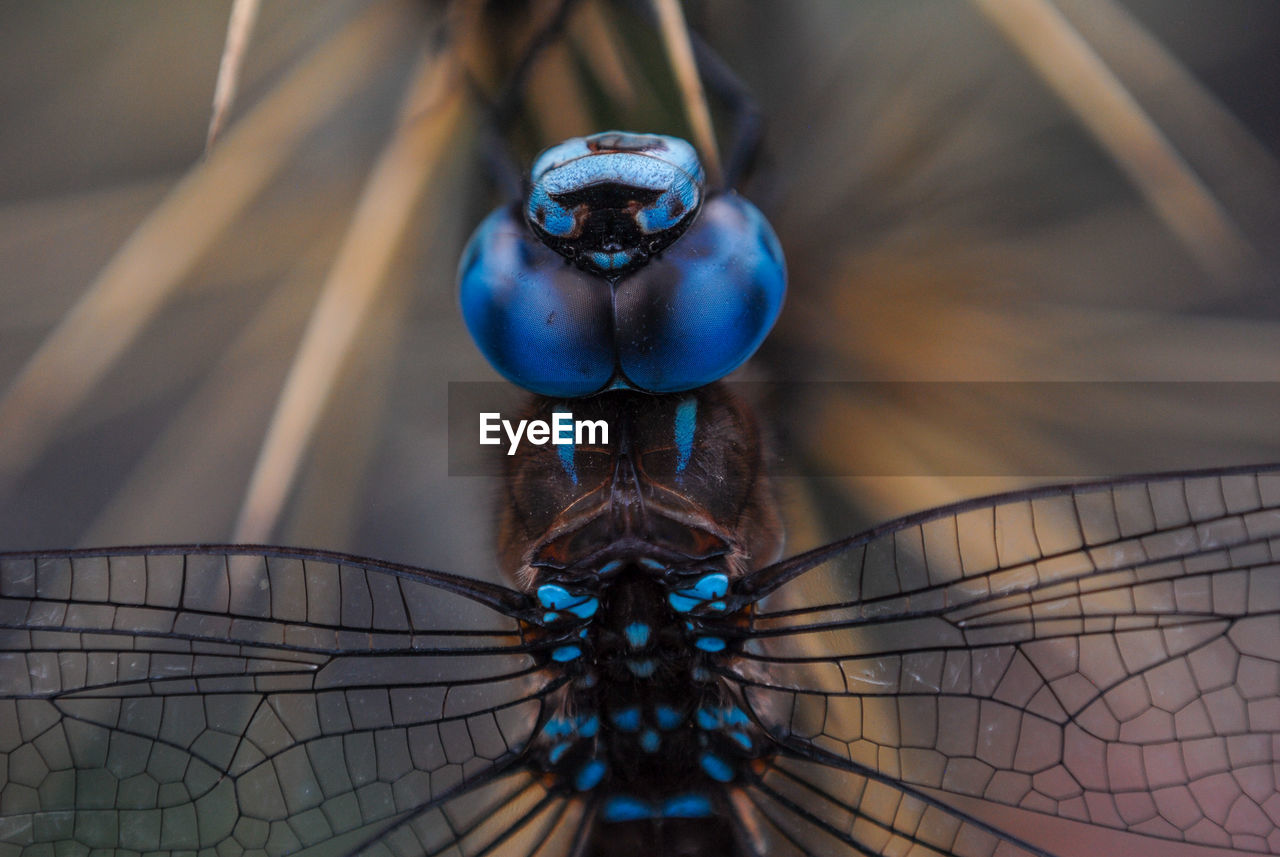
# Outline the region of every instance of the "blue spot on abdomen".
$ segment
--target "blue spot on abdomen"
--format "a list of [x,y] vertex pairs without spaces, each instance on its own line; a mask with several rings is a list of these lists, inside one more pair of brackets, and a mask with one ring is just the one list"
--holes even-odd
[[651,630],[649,625],[639,622],[634,622],[627,625],[624,629],[624,634],[631,648],[639,649],[647,645],[650,637]]
[[689,793],[674,796],[663,802],[660,811],[661,816],[667,818],[690,818],[709,817],[713,815],[713,808],[710,799],[705,795],[697,793]]
[[704,753],[700,759],[700,765],[707,776],[718,782],[727,783],[733,780],[734,772],[732,768],[725,760],[718,756],[710,753]]
[[620,822],[642,820],[652,817],[652,807],[647,803],[629,795],[613,795],[605,800],[601,809],[601,818],[607,822]]
[[648,753],[654,753],[661,747],[661,739],[658,733],[651,729],[645,729],[640,736],[640,745],[643,750]]
[[603,779],[607,771],[607,765],[599,759],[593,759],[585,764],[579,769],[574,781],[575,788],[579,791],[587,791],[596,787]]

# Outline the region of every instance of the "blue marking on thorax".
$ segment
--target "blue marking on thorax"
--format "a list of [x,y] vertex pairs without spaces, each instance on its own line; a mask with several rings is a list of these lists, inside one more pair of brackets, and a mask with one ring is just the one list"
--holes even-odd
[[553,660],[563,663],[574,660],[581,656],[582,652],[581,648],[575,645],[560,646],[552,652],[551,656]]
[[688,612],[694,609],[702,602],[695,597],[683,595],[678,592],[673,592],[668,594],[668,601],[674,611],[682,613]]
[[575,777],[574,786],[579,791],[587,791],[598,785],[603,779],[607,771],[606,763],[598,759],[593,759],[582,766]]
[[694,589],[705,600],[722,597],[728,592],[728,580],[727,575],[720,573],[713,573],[700,578],[695,584]]
[[563,610],[583,619],[590,618],[599,609],[599,601],[596,597],[588,595],[571,593],[559,585],[553,584],[544,584],[537,589],[536,596],[541,606],[550,610]]
[[648,624],[639,622],[634,622],[627,625],[624,629],[624,634],[631,648],[638,649],[646,646],[650,637],[651,630]]
[[699,761],[704,772],[712,779],[718,782],[725,783],[730,782],[734,777],[734,772],[731,766],[725,760],[718,756],[710,753],[704,753]]
[[725,641],[720,637],[699,637],[695,642],[695,647],[702,651],[710,653],[718,652],[723,650],[727,647]]
[[713,809],[710,799],[705,795],[697,793],[688,793],[673,796],[664,801],[660,809],[660,816],[666,818],[692,818],[709,817],[713,815]]
[[697,404],[697,399],[691,396],[681,400],[676,409],[674,424],[674,438],[677,449],[677,471],[683,473],[691,457],[696,430]]
[[557,764],[560,760],[570,748],[572,746],[570,742],[564,741],[553,746],[548,755],[548,759],[551,764]]
[[581,737],[590,738],[596,736],[599,726],[599,717],[594,714],[578,718],[577,731]]
[[701,604],[711,602],[718,605],[723,603],[713,600],[723,597],[728,591],[728,576],[720,572],[702,576],[692,587],[676,590],[668,594],[668,602],[674,610],[681,613],[691,611]]
[[746,733],[734,730],[727,733],[729,737],[742,747],[745,751],[750,752],[753,748],[753,741]]
[[540,604],[546,608],[557,609],[566,603],[576,600],[576,596],[572,596],[564,588],[554,584],[544,584],[538,588],[536,595]]
[[721,720],[718,712],[714,709],[707,708],[703,707],[698,709],[695,714],[695,719],[699,728],[705,730],[711,730],[720,725]]
[[661,739],[658,733],[651,729],[645,729],[641,734],[639,741],[642,750],[648,753],[655,753],[660,747],[661,743]]
[[578,475],[576,471],[576,437],[573,442],[556,444],[559,458],[562,468],[571,481],[574,486],[578,485]]

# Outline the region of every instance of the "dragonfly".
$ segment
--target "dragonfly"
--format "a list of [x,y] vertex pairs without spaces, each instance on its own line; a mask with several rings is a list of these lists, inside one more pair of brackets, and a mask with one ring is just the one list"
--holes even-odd
[[[609,573],[647,591],[659,612],[646,623],[587,590],[561,560],[583,546],[565,538],[525,564],[531,544],[505,543],[517,588],[495,587],[431,571],[324,553],[225,546],[12,555],[5,558],[6,658],[15,686],[9,788],[12,838],[21,845],[158,850],[582,853],[648,846],[754,853],[1061,853],[1026,830],[989,819],[974,801],[1156,839],[1266,852],[1265,793],[1257,784],[1258,740],[1274,730],[1263,633],[1275,609],[1250,594],[1273,589],[1274,471],[1209,473],[1032,492],[924,514],[780,563],[767,560],[776,548],[765,503],[748,490],[752,512],[723,553],[706,550],[708,531],[682,525],[646,542],[653,551],[679,539],[688,568],[634,549]],[[697,406],[639,407],[621,422],[654,420],[661,441],[537,462],[519,484],[536,488],[549,471],[579,501],[589,472],[632,471],[624,497],[663,491],[676,473],[701,473],[718,488],[727,470],[706,435],[742,417],[698,393]],[[653,789],[651,777],[626,777],[620,759],[643,759],[656,734],[659,751],[688,750],[681,787]],[[619,687],[615,674],[640,687],[636,714],[601,691],[596,710],[582,710],[593,686]],[[522,508],[562,518],[576,504],[534,495]],[[1166,755],[1200,740],[1180,782]],[[650,660],[665,682],[645,686]],[[1180,688],[1180,705],[1165,698],[1164,687]],[[759,450],[749,433],[734,449]],[[561,574],[547,584],[534,567]],[[667,730],[664,705],[679,717]]]

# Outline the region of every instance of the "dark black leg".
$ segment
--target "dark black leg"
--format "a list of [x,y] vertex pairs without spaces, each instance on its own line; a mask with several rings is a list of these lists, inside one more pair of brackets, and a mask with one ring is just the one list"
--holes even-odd
[[726,189],[733,188],[751,167],[758,152],[763,124],[761,109],[753,94],[743,81],[698,33],[691,31],[690,35],[699,69],[705,85],[721,98],[732,114],[732,140],[725,155],[724,180]]
[[[759,148],[762,128],[762,114],[758,104],[750,90],[742,80],[696,31],[690,29],[689,33],[699,71],[705,86],[719,98],[732,114],[732,141],[724,155],[724,187],[733,188],[750,168]],[[629,0],[629,5],[652,24],[656,25],[653,9],[648,0]]]
[[[488,117],[482,136],[486,159],[496,184],[507,198],[516,199],[523,195],[523,170],[519,159],[515,158],[506,142],[507,135],[521,113],[524,90],[534,64],[545,49],[559,37],[578,0],[560,0],[554,12],[529,41],[503,89],[495,99],[489,99],[478,86],[473,86],[474,95],[485,104]],[[731,140],[725,153],[724,186],[732,189],[750,168],[758,150],[762,132],[762,113],[750,89],[719,55],[694,31],[690,35],[699,71],[707,88],[728,108],[731,116]],[[653,8],[643,0],[630,0],[629,5],[648,21],[653,21]]]
[[506,141],[506,135],[521,112],[523,92],[533,65],[544,50],[560,36],[566,19],[580,0],[559,0],[557,7],[546,23],[529,40],[522,55],[496,99],[491,99],[471,80],[474,96],[483,104],[487,117],[481,137],[487,163],[496,184],[502,193],[510,199],[520,199],[523,195],[524,172],[519,158],[515,157]]

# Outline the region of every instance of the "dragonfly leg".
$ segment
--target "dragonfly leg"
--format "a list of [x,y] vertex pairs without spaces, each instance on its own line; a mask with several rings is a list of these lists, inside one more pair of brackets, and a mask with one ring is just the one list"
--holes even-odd
[[712,48],[695,31],[690,34],[700,74],[705,84],[721,98],[732,114],[732,141],[725,155],[724,182],[726,189],[735,187],[738,182],[751,168],[759,149],[763,125],[763,116],[760,106],[748,86]]
[[580,0],[559,0],[555,10],[529,40],[523,53],[497,98],[489,98],[475,80],[471,80],[473,95],[482,105],[488,117],[481,132],[482,146],[490,172],[496,185],[507,199],[520,199],[523,195],[523,170],[520,161],[511,150],[507,140],[507,134],[521,110],[523,92],[531,71],[537,59],[559,36],[569,15]]
[[[732,141],[726,153],[723,180],[724,189],[732,189],[751,166],[759,147],[762,131],[762,111],[749,87],[693,28],[689,26],[688,31],[699,73],[705,86],[717,96],[732,115]],[[629,5],[655,24],[655,11],[650,3],[633,0]]]

